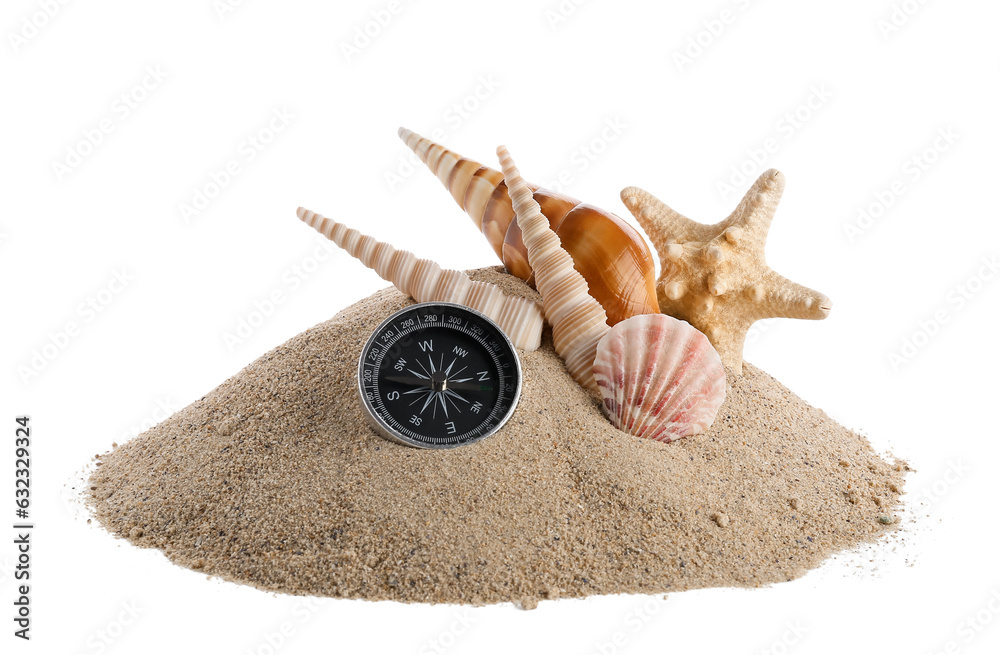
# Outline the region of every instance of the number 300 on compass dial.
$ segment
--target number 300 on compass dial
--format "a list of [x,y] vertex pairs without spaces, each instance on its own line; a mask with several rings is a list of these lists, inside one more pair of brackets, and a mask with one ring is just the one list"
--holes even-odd
[[358,379],[362,405],[373,428],[382,436],[399,443],[422,448],[450,448],[474,442],[498,431],[514,412],[521,389],[521,369],[516,351],[505,333],[488,317],[470,308],[448,303],[425,303],[410,306],[392,315],[379,326],[363,348],[359,364]]

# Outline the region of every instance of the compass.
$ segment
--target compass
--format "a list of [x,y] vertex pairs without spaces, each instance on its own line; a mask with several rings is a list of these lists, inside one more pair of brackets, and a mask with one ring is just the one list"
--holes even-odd
[[358,380],[362,405],[373,428],[383,437],[410,446],[439,449],[464,445],[489,436],[501,428],[515,410],[521,387],[521,368],[516,351],[506,334],[488,317],[467,307],[442,301],[408,306],[383,321],[368,340],[362,351],[359,363]]

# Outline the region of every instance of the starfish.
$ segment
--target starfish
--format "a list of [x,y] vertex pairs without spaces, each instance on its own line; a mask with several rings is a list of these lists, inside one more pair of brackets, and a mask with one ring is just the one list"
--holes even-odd
[[765,262],[764,246],[770,224],[784,188],[784,176],[772,168],[761,175],[728,218],[716,224],[702,224],[684,217],[649,193],[636,187],[628,187],[621,192],[621,198],[653,243],[660,257],[661,273],[656,285],[658,302],[662,312],[686,321],[706,334],[719,353],[724,364],[738,375],[742,373],[742,352],[747,331],[756,320],[772,317],[820,319],[828,316],[832,304],[825,295],[793,282],[771,270]]

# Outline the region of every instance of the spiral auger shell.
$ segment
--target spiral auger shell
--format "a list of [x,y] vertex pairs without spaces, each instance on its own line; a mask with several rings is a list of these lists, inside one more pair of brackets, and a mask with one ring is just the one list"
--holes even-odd
[[594,391],[598,390],[594,377],[593,368],[598,343],[609,330],[606,313],[601,304],[591,296],[586,280],[574,267],[572,258],[563,248],[559,238],[550,226],[530,188],[523,179],[505,147],[499,146],[497,152],[520,227],[529,263],[534,271],[536,286],[542,297],[542,305],[545,316],[552,328],[554,346],[573,378],[584,387]]
[[[590,289],[591,295],[604,307],[611,325],[634,315],[659,312],[655,283],[655,265],[650,250],[639,231],[616,215],[568,196],[528,183],[534,199]],[[522,234],[502,173],[479,162],[459,155],[405,128],[400,128],[399,136],[439,179],[489,242],[509,273],[531,283],[533,276]]]
[[535,350],[539,346],[544,320],[538,304],[529,299],[508,295],[494,285],[469,279],[467,275],[460,271],[442,268],[431,260],[417,258],[413,253],[395,248],[336,221],[300,207],[297,211],[298,217],[391,283],[418,302],[448,302],[467,306],[487,316],[499,325],[511,340],[515,347],[526,350]]

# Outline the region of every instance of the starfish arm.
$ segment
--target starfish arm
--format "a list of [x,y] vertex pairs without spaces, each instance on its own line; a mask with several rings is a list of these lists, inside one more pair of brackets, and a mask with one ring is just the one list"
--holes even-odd
[[769,269],[760,281],[746,290],[747,295],[754,305],[752,314],[757,319],[773,317],[808,319],[823,319],[829,315],[832,304],[827,296],[814,290],[794,282]]
[[784,175],[774,169],[770,169],[759,177],[745,195],[734,211],[720,224],[729,239],[734,242],[738,242],[745,251],[758,253],[762,256],[770,225],[784,189],[785,181]]
[[671,243],[683,243],[691,240],[704,241],[711,238],[712,226],[701,224],[686,217],[671,208],[650,193],[637,187],[627,187],[620,192],[621,199],[655,247],[661,259],[666,258],[667,246]]

